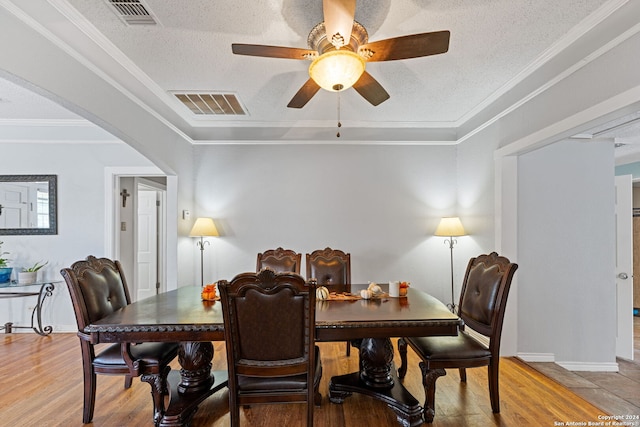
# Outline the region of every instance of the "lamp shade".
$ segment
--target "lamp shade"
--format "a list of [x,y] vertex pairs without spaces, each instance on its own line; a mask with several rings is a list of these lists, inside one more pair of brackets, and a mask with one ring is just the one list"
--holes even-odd
[[458,217],[443,217],[440,222],[434,234],[436,236],[450,237],[459,236],[464,236],[466,233],[462,224]]
[[351,51],[343,49],[326,52],[315,59],[309,67],[309,75],[319,86],[328,91],[341,91],[349,88],[358,81],[365,69],[365,61],[361,56]]
[[212,218],[197,218],[190,232],[189,236],[193,237],[212,236],[220,236],[215,225]]

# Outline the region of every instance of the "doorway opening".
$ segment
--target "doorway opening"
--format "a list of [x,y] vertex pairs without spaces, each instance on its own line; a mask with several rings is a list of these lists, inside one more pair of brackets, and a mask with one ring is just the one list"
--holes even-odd
[[167,290],[166,259],[167,234],[166,195],[166,176],[118,176],[116,189],[114,193],[117,203],[115,251],[116,257],[122,264],[126,277],[131,278],[128,283],[132,301],[137,301]]

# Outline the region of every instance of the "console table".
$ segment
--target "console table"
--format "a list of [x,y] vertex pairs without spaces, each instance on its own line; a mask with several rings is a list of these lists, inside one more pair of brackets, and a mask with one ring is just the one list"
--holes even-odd
[[[31,314],[31,326],[17,326],[10,322],[0,325],[0,330],[4,329],[5,333],[11,333],[13,329],[22,328],[27,329],[31,329],[38,334],[44,336],[49,335],[53,329],[50,325],[43,327],[42,322],[42,306],[45,299],[51,296],[55,288],[55,284],[63,282],[60,280],[49,280],[47,281],[41,281],[28,284],[18,283],[15,281],[0,283],[0,299],[17,298],[37,296],[37,302]],[[31,288],[34,290],[16,290],[16,288]]]

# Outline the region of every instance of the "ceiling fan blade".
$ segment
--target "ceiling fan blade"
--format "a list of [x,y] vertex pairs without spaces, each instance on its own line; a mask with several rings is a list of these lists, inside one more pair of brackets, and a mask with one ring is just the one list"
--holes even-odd
[[291,59],[309,59],[309,56],[316,56],[317,52],[313,50],[287,47],[247,44],[232,44],[232,51],[234,54],[254,56],[278,58]]
[[369,102],[373,105],[377,106],[391,97],[382,86],[369,73],[365,71],[357,82],[353,86],[354,89]]
[[314,80],[310,78],[299,90],[294,96],[286,107],[293,108],[301,108],[319,91],[320,87]]
[[337,44],[336,48],[349,44],[355,14],[356,0],[323,0],[323,6],[324,22],[327,38],[331,43]]
[[448,51],[450,35],[450,31],[438,31],[440,32],[421,33],[382,40],[369,43],[360,46],[359,51],[367,50],[372,52],[372,56],[366,60],[369,62],[396,60],[414,58],[433,55],[444,53]]

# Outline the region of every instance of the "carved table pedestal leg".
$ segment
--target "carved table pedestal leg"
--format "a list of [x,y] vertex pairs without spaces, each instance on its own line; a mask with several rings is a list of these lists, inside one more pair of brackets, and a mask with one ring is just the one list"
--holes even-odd
[[332,377],[329,386],[329,396],[332,403],[342,403],[344,399],[354,392],[364,394],[385,402],[396,414],[398,422],[405,427],[417,426],[423,424],[423,409],[418,402],[398,380],[393,363],[393,347],[389,338],[366,338],[361,340],[360,349],[360,371],[345,375]]
[[178,359],[181,366],[180,373],[171,372],[169,376],[170,396],[169,404],[159,424],[162,427],[188,426],[196,411],[199,404],[212,394],[228,385],[228,371],[211,371],[214,350],[211,342],[181,342],[178,354]]

